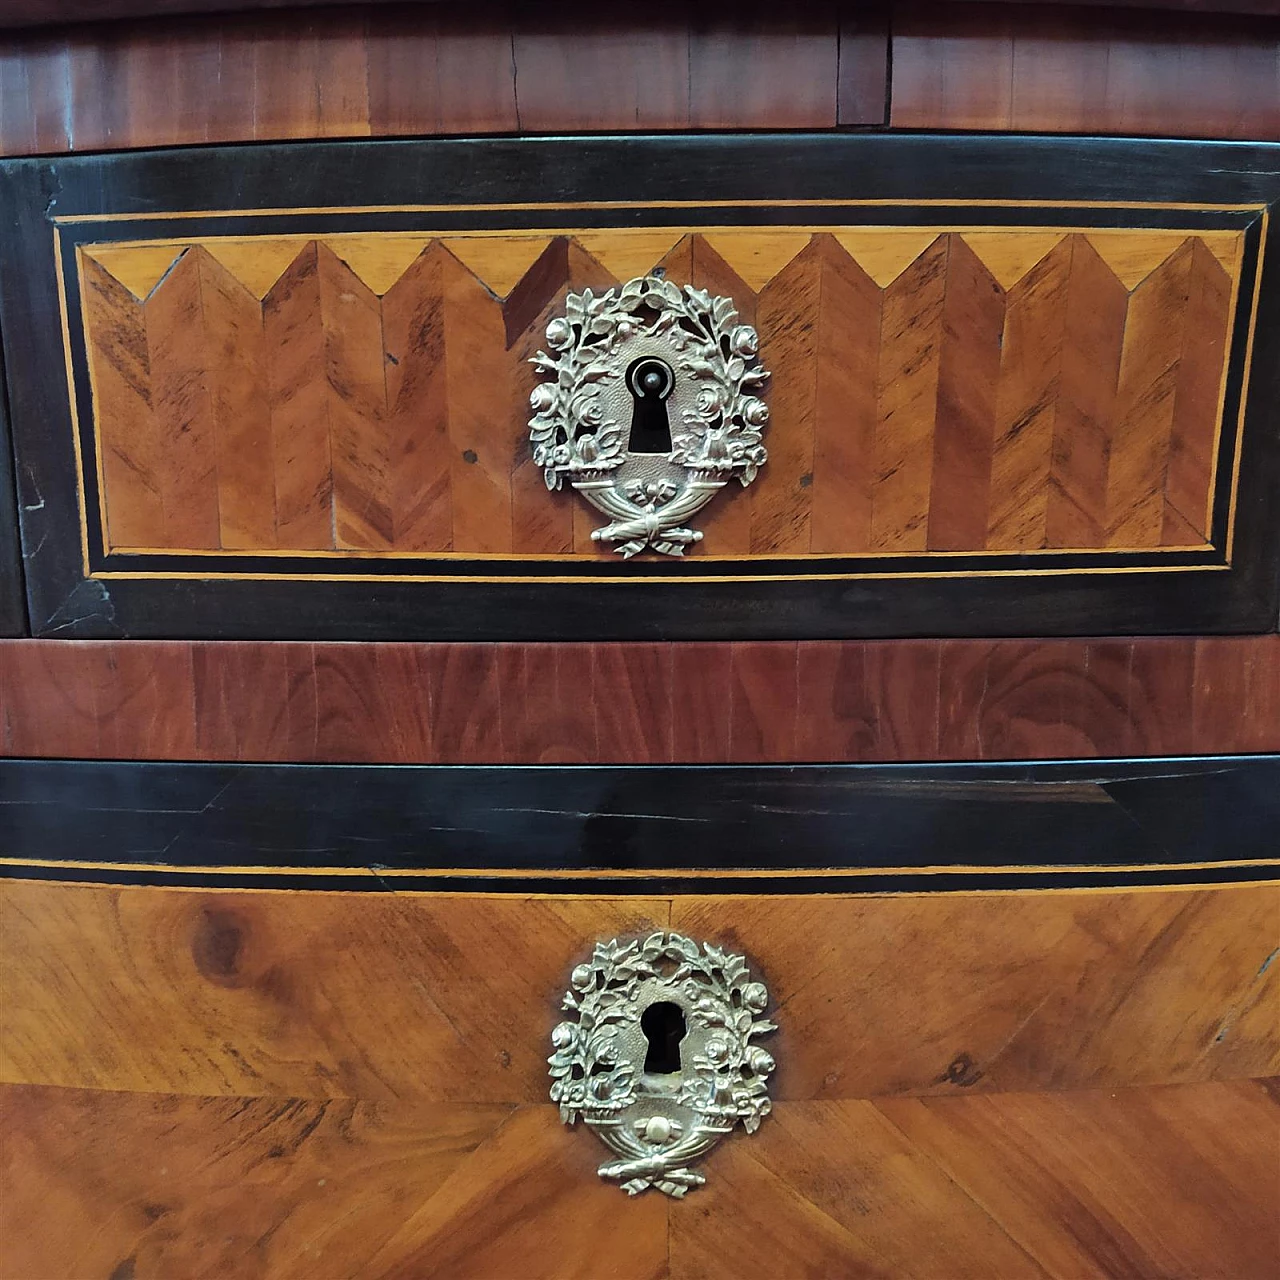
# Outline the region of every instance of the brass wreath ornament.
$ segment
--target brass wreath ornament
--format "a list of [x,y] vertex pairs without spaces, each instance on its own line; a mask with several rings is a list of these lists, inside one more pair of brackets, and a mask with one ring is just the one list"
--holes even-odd
[[[743,957],[675,933],[659,931],[641,940],[597,942],[590,960],[574,968],[561,1006],[569,1016],[552,1031],[551,1099],[559,1104],[562,1121],[571,1126],[580,1116],[617,1157],[599,1166],[600,1177],[617,1181],[630,1196],[652,1188],[677,1198],[705,1182],[704,1174],[688,1166],[740,1124],[753,1134],[771,1107],[766,1082],[776,1063],[754,1039],[777,1029],[762,1016],[770,999],[763,983],[754,980]],[[650,1039],[644,1025],[656,1007],[679,1020],[678,1065],[657,1075],[649,1068]]]
[[[545,335],[550,352],[540,350],[530,362],[548,378],[531,392],[530,443],[549,490],[558,490],[565,479],[611,521],[591,534],[627,558],[645,550],[678,556],[704,535],[689,526],[690,519],[732,478],[748,486],[768,457],[762,438],[769,410],[757,393],[769,374],[759,363],[757,331],[740,322],[733,300],[649,275],[597,296],[590,289],[567,295],[564,315],[550,321]],[[658,421],[657,446],[637,447],[637,424],[647,417]]]

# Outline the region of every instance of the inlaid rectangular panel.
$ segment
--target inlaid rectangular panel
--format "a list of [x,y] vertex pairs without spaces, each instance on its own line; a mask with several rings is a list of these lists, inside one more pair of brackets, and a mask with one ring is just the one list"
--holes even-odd
[[[1268,630],[1275,625],[1277,547],[1273,514],[1279,295],[1267,266],[1279,147],[1022,139],[795,138],[338,144],[7,163],[5,189],[22,214],[4,315],[23,360],[12,371],[23,478],[59,493],[56,509],[27,519],[32,611],[38,633],[330,637],[774,636]],[[740,321],[758,328],[769,412],[768,461],[751,487],[729,486],[692,522],[704,536],[682,555],[621,556],[592,532],[606,522],[569,485],[550,493],[528,445],[529,395],[543,378],[531,361],[572,293],[600,295],[646,273],[732,300]]]
[[100,482],[102,540],[107,553],[238,551],[412,552],[437,557],[610,558],[612,548],[579,536],[574,494],[527,492],[527,399],[540,377],[527,360],[568,288],[606,290],[647,272],[730,296],[763,327],[761,359],[773,372],[770,483],[712,508],[709,538],[687,552],[699,557],[848,556],[887,552],[1210,549],[1217,439],[1242,261],[1242,231],[853,229],[834,227],[709,231],[668,228],[497,235],[380,233],[105,242],[79,246],[78,267]]

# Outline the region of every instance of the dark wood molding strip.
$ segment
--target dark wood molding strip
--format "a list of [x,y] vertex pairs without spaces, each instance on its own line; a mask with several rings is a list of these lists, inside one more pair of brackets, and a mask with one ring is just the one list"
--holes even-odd
[[11,877],[213,886],[621,894],[859,892],[1095,887],[1229,883],[1280,879],[1273,832],[1280,826],[1280,756],[1004,765],[468,768],[9,761],[0,765],[0,868]]

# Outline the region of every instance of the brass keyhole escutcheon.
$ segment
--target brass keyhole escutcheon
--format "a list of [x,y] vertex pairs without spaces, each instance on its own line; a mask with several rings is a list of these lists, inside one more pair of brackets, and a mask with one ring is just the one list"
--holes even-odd
[[581,1117],[616,1157],[598,1167],[600,1177],[617,1181],[630,1196],[652,1188],[676,1198],[705,1183],[705,1175],[689,1166],[740,1124],[752,1134],[771,1109],[767,1080],[776,1063],[755,1039],[776,1029],[763,1015],[769,999],[765,985],[753,979],[744,958],[709,943],[700,944],[680,934],[658,931],[641,940],[598,942],[589,961],[575,966],[561,1004],[567,1018],[552,1031],[551,1096],[567,1125]]
[[566,483],[608,519],[590,535],[626,559],[646,551],[666,556],[682,556],[705,536],[691,521],[728,483],[751,484],[768,459],[763,434],[770,414],[761,394],[768,372],[760,365],[756,330],[741,320],[733,300],[689,285],[682,287],[655,272],[598,295],[590,289],[566,295],[563,315],[551,319],[546,330],[547,347],[531,359],[543,379],[530,393],[529,437],[533,458],[552,492]]

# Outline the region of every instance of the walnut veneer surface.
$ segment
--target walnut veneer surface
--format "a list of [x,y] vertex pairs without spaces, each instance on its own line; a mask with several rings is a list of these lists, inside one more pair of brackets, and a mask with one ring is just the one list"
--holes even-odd
[[[1278,1120],[1275,1092],[1252,1078],[1280,1071],[1279,967],[1273,967],[1280,889],[858,897],[616,899],[249,893],[8,883],[0,889],[6,981],[0,1099],[7,1125],[0,1267],[11,1276],[675,1276],[1059,1276],[1214,1276],[1258,1280],[1274,1275]],[[672,1205],[651,1192],[633,1202],[594,1176],[602,1149],[589,1133],[566,1130],[544,1098],[546,1042],[566,968],[595,938],[658,924],[744,946],[769,980],[778,1009],[776,1109],[755,1138],[728,1141],[708,1159],[708,1186]]]

